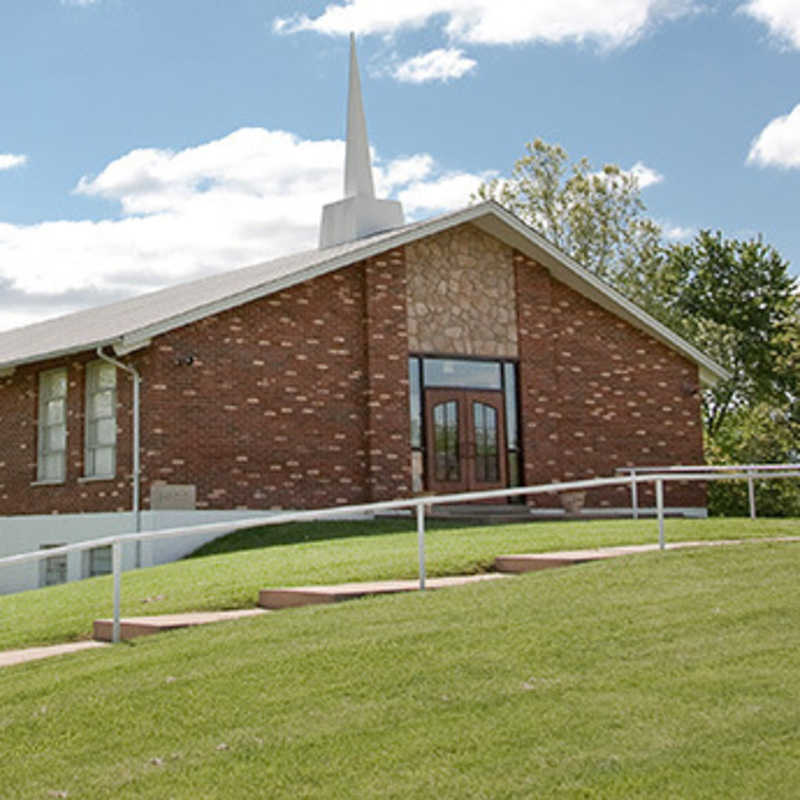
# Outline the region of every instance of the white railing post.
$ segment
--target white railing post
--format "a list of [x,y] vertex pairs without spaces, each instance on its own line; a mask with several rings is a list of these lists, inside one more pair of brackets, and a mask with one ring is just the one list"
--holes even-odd
[[638,519],[639,515],[638,510],[638,487],[636,479],[636,471],[634,468],[631,473],[631,497],[632,519]]
[[659,478],[655,481],[657,511],[659,532],[659,548],[664,551],[665,548],[664,531],[664,502],[663,479]]
[[756,506],[754,482],[754,476],[752,470],[747,471],[748,495],[750,516],[751,521],[756,519]]
[[112,636],[112,642],[117,644],[120,640],[121,628],[120,614],[121,596],[122,560],[122,542],[117,539],[112,544],[113,597],[113,613]]
[[418,544],[419,574],[419,590],[425,590],[426,577],[425,554],[425,508],[424,503],[420,502],[416,504],[416,513]]

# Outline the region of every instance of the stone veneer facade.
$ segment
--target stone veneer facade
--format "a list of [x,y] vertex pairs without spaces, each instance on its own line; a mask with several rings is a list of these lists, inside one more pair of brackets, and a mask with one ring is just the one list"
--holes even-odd
[[513,254],[511,248],[471,225],[462,225],[450,230],[406,245],[408,278],[408,339],[411,352],[516,358],[518,349]]
[[[314,507],[388,499],[409,494],[411,486],[407,357],[410,351],[518,359],[522,450],[526,483],[612,474],[615,467],[632,464],[701,463],[702,454],[697,366],[552,278],[542,266],[471,226],[459,226],[161,335],[147,348],[128,357],[142,374],[142,506],[148,509],[150,487],[157,483],[196,485],[198,509]],[[84,369],[97,355],[88,353],[23,367],[0,382],[0,427],[3,443],[0,465],[0,514],[107,511],[130,509],[130,380],[118,371],[117,478],[83,483]],[[38,373],[61,365],[69,368],[67,480],[61,485],[35,486]],[[704,489],[694,485],[667,487],[667,502],[672,505],[704,506]],[[628,503],[627,489],[598,491],[586,504],[619,506]],[[536,504],[555,504],[553,497]]]

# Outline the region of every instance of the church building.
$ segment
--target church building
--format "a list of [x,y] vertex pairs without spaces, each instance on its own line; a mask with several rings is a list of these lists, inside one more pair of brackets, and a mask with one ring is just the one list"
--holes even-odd
[[[727,374],[719,365],[564,254],[519,219],[491,201],[425,220],[406,223],[399,202],[375,198],[357,64],[351,47],[344,199],[323,208],[318,248],[0,334],[0,515],[82,515],[174,509],[222,512],[321,507],[392,499],[420,492],[459,492],[609,475],[625,465],[694,464],[703,462],[700,391]],[[693,484],[667,487],[667,505],[676,510],[703,514],[705,490]],[[586,507],[608,513],[629,504],[625,488],[590,492]],[[559,505],[558,497],[540,496],[531,501],[531,511]]]

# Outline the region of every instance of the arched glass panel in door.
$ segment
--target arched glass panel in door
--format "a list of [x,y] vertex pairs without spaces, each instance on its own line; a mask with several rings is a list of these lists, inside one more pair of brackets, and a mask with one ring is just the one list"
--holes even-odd
[[500,477],[498,434],[498,413],[494,407],[485,403],[473,401],[473,422],[475,442],[475,478],[477,482],[484,483],[497,482]]
[[455,400],[436,404],[433,409],[433,424],[434,464],[435,480],[440,481],[457,481],[461,479],[460,469],[458,404]]

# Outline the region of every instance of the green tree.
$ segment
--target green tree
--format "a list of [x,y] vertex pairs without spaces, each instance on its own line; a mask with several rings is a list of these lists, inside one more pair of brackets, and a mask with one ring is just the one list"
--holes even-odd
[[643,274],[654,271],[661,257],[661,232],[659,226],[647,216],[636,175],[610,163],[596,171],[585,157],[569,165],[567,153],[562,147],[537,139],[525,145],[526,154],[515,163],[509,178],[493,180],[480,186],[475,199],[493,199],[510,210],[579,263],[610,283],[638,294],[636,287],[646,285]]
[[744,241],[724,238],[720,232],[701,231],[691,243],[674,245],[668,249],[652,289],[655,296],[652,301],[656,315],[727,369],[732,377],[719,383],[704,395],[705,429],[712,440],[731,412],[738,408],[766,403],[783,412],[795,415],[800,385],[799,357],[800,318],[793,280],[788,271],[788,265],[775,249],[756,239]]
[[[800,421],[794,419],[787,408],[778,408],[767,403],[738,408],[726,416],[713,439],[706,442],[706,458],[711,464],[784,463],[797,463],[800,458]],[[792,478],[756,482],[756,505],[758,516],[800,516],[800,481]],[[747,484],[739,481],[717,481],[709,485],[709,513],[719,516],[745,516],[748,512]]]

